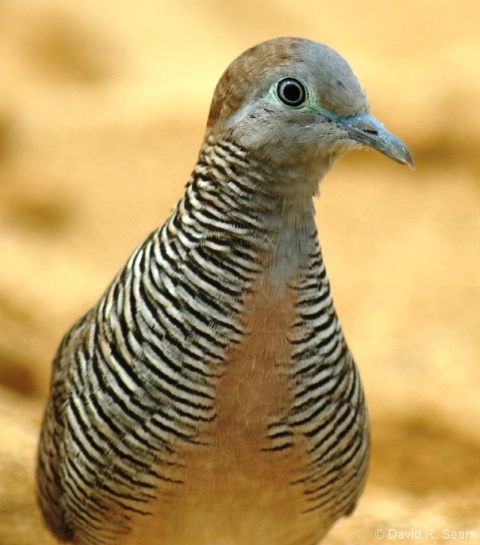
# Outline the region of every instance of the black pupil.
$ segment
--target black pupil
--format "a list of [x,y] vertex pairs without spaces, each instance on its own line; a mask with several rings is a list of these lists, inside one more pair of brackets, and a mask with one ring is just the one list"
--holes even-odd
[[295,80],[288,79],[280,82],[279,87],[279,96],[283,102],[289,105],[299,105],[304,101],[305,97],[305,92],[303,87],[300,83]]

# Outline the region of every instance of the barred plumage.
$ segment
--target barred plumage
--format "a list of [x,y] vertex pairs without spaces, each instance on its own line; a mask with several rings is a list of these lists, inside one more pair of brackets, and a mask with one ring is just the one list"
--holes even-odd
[[[51,396],[44,419],[38,457],[38,499],[47,523],[58,538],[82,545],[118,544],[201,545],[314,545],[340,516],[351,512],[363,488],[368,458],[368,424],[361,382],[335,312],[313,218],[312,193],[334,158],[353,145],[351,137],[340,147],[337,141],[311,153],[304,132],[313,115],[308,111],[299,137],[285,146],[279,162],[269,155],[268,137],[252,145],[252,134],[218,129],[226,122],[242,128],[242,107],[215,121],[218,105],[212,108],[209,129],[186,192],[169,219],[140,245],[100,300],[65,336],[54,363]],[[330,50],[311,42],[283,39],[261,44],[253,59],[260,66],[263,53],[290,48],[294,59],[311,49],[328,56],[343,69],[344,89],[357,91],[353,74],[344,75],[343,61]],[[270,101],[258,112],[244,117],[262,133],[256,119],[273,115]],[[321,120],[320,140],[340,128],[327,117]],[[350,107],[361,112],[365,97],[349,96]],[[222,97],[233,78],[228,72],[216,92]]]

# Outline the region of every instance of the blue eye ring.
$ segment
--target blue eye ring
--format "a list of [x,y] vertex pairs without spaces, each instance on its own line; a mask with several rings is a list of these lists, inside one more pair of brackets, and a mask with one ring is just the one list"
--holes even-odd
[[304,85],[298,80],[294,78],[288,77],[279,81],[277,85],[277,96],[285,105],[292,107],[297,107],[303,104],[306,99],[306,90]]

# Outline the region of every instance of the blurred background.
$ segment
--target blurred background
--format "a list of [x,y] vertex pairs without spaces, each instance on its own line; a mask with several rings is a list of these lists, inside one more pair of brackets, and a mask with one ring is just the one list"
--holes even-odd
[[233,58],[255,43],[280,35],[300,36],[329,44],[348,60],[371,100],[371,112],[409,145],[417,165],[414,173],[376,153],[353,152],[341,160],[323,183],[316,207],[321,240],[338,312],[363,378],[372,420],[373,448],[369,483],[355,515],[338,523],[326,541],[333,545],[373,543],[384,532],[383,541],[405,543],[400,532],[416,531],[421,543],[457,543],[465,530],[462,542],[480,543],[480,35],[480,2],[468,0],[455,4],[440,0],[372,0],[298,1],[278,0],[223,2],[219,0],[114,0],[71,2],[56,0],[0,0],[0,545],[45,545],[54,543],[39,520],[33,496],[33,471],[38,430],[48,389],[51,361],[63,333],[95,302],[137,244],[163,221],[180,196],[194,166],[216,81]]

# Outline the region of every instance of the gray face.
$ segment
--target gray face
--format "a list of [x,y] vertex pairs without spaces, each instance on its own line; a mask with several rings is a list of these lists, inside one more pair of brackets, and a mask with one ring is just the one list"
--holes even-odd
[[326,46],[305,40],[282,38],[263,43],[249,50],[232,63],[220,81],[215,94],[209,121],[210,130],[229,133],[235,140],[258,155],[264,155],[281,166],[291,166],[324,173],[338,157],[353,148],[370,147],[378,150],[396,161],[413,166],[411,155],[403,143],[383,128],[382,124],[368,114],[368,105],[364,93],[350,67],[342,57]]

